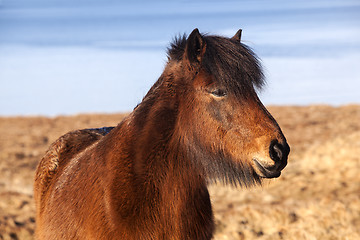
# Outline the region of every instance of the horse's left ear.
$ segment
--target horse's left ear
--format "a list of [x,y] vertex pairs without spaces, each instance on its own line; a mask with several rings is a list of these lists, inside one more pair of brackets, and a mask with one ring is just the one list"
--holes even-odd
[[186,43],[185,54],[187,55],[185,56],[189,61],[191,63],[200,63],[205,52],[206,47],[206,43],[196,27],[189,36]]
[[241,39],[242,29],[239,29],[236,33],[231,39],[237,41],[237,42],[241,42]]

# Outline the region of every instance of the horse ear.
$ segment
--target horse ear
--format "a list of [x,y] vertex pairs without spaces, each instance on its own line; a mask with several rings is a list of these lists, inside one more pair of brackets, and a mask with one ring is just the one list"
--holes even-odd
[[200,63],[205,52],[206,47],[206,43],[196,27],[189,36],[187,40],[186,45],[185,51],[186,57],[189,61],[191,63]]
[[241,39],[242,29],[239,29],[236,33],[231,39],[237,41],[237,42],[241,42]]

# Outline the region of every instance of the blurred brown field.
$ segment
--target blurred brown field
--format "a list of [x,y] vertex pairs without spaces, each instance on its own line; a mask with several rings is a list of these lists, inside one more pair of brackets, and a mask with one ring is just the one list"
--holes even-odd
[[[337,107],[315,105],[302,107],[294,106],[272,106],[268,108],[278,121],[291,147],[291,152],[288,165],[283,172],[280,178],[264,182],[263,186],[250,189],[234,189],[230,187],[215,185],[210,186],[210,190],[217,227],[214,239],[338,239],[351,240],[360,239],[360,105],[352,105]],[[66,132],[76,129],[113,126],[120,122],[125,114],[61,116],[53,118],[39,117],[0,117],[0,239],[34,239],[35,218],[34,202],[32,196],[33,175],[38,162],[51,142]]]

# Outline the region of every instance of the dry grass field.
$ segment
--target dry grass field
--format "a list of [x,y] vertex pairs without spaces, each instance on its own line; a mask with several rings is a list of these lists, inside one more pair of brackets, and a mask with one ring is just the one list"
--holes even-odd
[[[278,121],[291,147],[291,152],[288,165],[278,179],[264,181],[263,186],[252,189],[234,189],[222,186],[210,186],[217,227],[214,239],[304,239],[309,240],[322,239],[336,239],[353,240],[360,239],[360,105],[338,107],[322,106],[292,107],[269,107],[270,111]],[[110,115],[83,115],[51,118],[39,117],[16,117],[0,118],[0,239],[32,239],[35,225],[35,212],[32,194],[33,174],[38,162],[51,142],[61,135],[73,129],[99,127],[116,125],[124,115],[120,114]]]

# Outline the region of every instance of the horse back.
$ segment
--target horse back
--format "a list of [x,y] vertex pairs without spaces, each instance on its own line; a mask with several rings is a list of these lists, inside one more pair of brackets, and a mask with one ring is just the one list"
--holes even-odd
[[112,127],[103,127],[105,128],[88,129],[78,130],[70,132],[62,136],[51,145],[39,163],[35,173],[34,194],[37,210],[37,215],[39,218],[46,202],[45,195],[53,183],[54,176],[70,162],[77,155],[81,153],[101,139],[114,128]]

